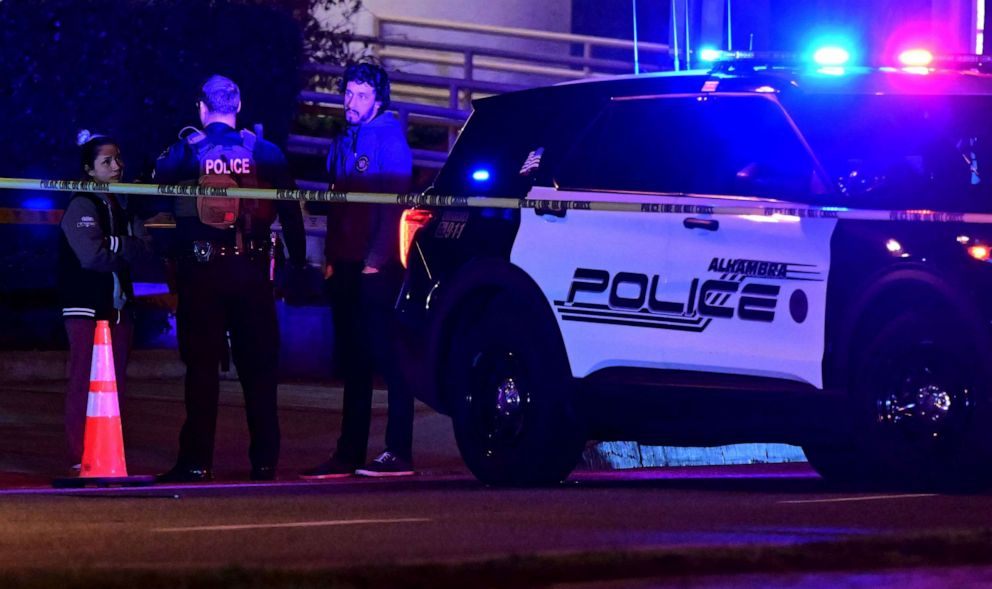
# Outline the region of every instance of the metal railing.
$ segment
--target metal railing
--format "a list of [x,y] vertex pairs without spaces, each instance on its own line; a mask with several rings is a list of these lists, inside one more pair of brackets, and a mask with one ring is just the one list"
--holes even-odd
[[[392,86],[403,85],[446,90],[445,99],[437,102],[447,103],[447,110],[432,111],[439,115],[470,111],[472,96],[498,94],[524,89],[532,86],[527,84],[485,81],[465,78],[390,71],[390,81]],[[340,76],[344,70],[343,66],[323,64],[308,64],[303,66],[302,70],[305,75],[321,75]],[[303,92],[313,98],[323,93],[317,92]],[[437,105],[426,104],[422,106],[433,106],[437,109]],[[392,92],[394,97],[400,93]],[[324,93],[327,97],[332,94]]]
[[[469,101],[473,95],[485,95],[498,94],[527,88],[523,85],[510,84],[398,72],[389,74],[394,89],[397,85],[409,85],[423,88],[444,90],[447,106],[400,100],[391,100],[390,109],[396,112],[404,128],[411,124],[440,126],[447,127],[448,140],[443,151],[414,149],[414,164],[421,167],[438,168],[442,165],[460,129],[471,112]],[[311,156],[325,154],[330,144],[330,138],[292,134],[288,140],[287,147],[291,153]],[[307,90],[299,94],[299,101],[306,105],[332,108],[336,113],[342,109],[342,96],[337,93]],[[343,73],[343,66],[310,64],[302,68],[304,74],[338,76]]]
[[[374,36],[353,36],[350,41],[370,48],[380,59],[392,62],[390,77],[393,93],[390,109],[396,111],[405,129],[409,124],[447,127],[447,143],[445,151],[414,149],[414,164],[421,167],[440,168],[461,128],[471,111],[471,103],[474,98],[514,91],[557,81],[634,72],[632,61],[596,56],[597,51],[609,49],[633,50],[634,42],[617,39],[432,19],[375,15],[373,22]],[[525,51],[403,38],[383,30],[394,27],[412,29],[459,32],[496,38],[511,38],[564,44],[565,51],[557,55],[544,51]],[[311,156],[326,155],[331,139],[294,133],[289,138],[287,146],[290,153]],[[343,106],[340,94],[320,89],[310,89],[299,94],[300,103],[319,110],[327,108],[338,114]],[[459,74],[450,76],[405,72],[395,67],[397,61],[461,68]],[[638,43],[641,53],[653,54],[662,65],[644,65],[641,70],[657,70],[667,66],[669,48],[666,44]],[[301,70],[307,76],[341,76],[344,67],[324,64],[306,64]],[[515,74],[518,80],[529,76],[529,82],[501,82],[479,79],[479,71]],[[319,183],[300,181],[300,187],[317,188]],[[581,47],[581,56],[568,54],[576,46]]]
[[[632,73],[632,64],[624,60],[575,56],[565,54],[559,55],[475,46],[468,46],[443,42],[362,36],[354,36],[351,40],[372,48],[375,55],[384,60],[388,59],[462,67],[462,80],[476,80],[475,73],[480,70],[536,75],[545,77],[552,81],[628,73]],[[659,66],[648,66],[659,71]]]
[[[461,32],[497,38],[512,38],[563,44],[566,50],[560,58],[543,52],[508,52],[475,47],[448,46],[434,48],[434,57],[426,56],[421,52],[413,55],[415,60],[463,66],[466,79],[472,79],[473,71],[478,69],[569,78],[581,78],[601,74],[630,73],[634,71],[632,62],[596,58],[596,50],[612,49],[634,50],[635,42],[620,39],[518,28],[422,18],[378,15],[373,18],[373,37],[398,48],[404,41],[383,31],[393,25],[404,29]],[[656,63],[646,65],[648,71],[666,68],[670,47],[666,44],[642,42],[635,45],[641,53],[654,56]],[[388,48],[378,54],[382,58],[407,59],[410,54]],[[581,47],[581,57],[566,56],[572,47]],[[576,68],[547,68],[548,63],[576,66]],[[476,59],[476,55],[486,55],[496,59]],[[427,46],[427,42],[415,42]]]

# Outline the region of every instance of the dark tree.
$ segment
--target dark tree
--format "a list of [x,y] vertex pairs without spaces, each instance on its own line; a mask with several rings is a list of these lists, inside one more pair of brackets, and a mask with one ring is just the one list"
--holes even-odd
[[[123,144],[128,180],[144,176],[155,158],[184,125],[198,125],[194,103],[199,85],[213,72],[229,76],[241,85],[245,106],[238,121],[245,126],[263,123],[266,138],[282,145],[287,138],[303,82],[299,67],[306,61],[343,62],[351,55],[342,37],[351,33],[350,18],[361,8],[361,0],[311,0],[262,3],[250,0],[89,0],[2,0],[0,4],[0,109],[7,140],[0,145],[0,176],[56,178],[76,177],[78,166],[74,139],[80,128],[115,135]],[[338,7],[345,18],[322,28],[311,15],[314,7]]]

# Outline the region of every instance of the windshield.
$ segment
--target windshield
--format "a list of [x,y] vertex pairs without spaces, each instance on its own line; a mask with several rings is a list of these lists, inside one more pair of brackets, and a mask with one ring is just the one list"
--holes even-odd
[[976,96],[836,95],[806,96],[786,106],[840,193],[841,205],[859,208],[903,209],[927,209],[953,211],[992,211],[992,140],[991,136],[992,97]]

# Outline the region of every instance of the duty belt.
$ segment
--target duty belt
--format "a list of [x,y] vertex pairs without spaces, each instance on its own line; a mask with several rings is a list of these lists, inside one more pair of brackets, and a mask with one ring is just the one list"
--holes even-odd
[[186,257],[202,263],[224,257],[239,256],[245,256],[256,259],[268,259],[271,249],[271,243],[267,240],[246,240],[244,247],[239,247],[232,245],[225,245],[207,241],[193,241],[190,254]]

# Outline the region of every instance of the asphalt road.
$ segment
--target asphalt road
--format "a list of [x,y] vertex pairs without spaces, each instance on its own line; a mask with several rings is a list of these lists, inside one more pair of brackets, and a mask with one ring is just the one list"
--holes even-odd
[[992,528],[992,495],[945,495],[838,490],[829,488],[804,465],[785,465],[579,474],[560,487],[549,489],[489,489],[464,476],[432,476],[387,480],[350,479],[318,483],[241,484],[63,491],[32,489],[4,491],[0,499],[0,570],[131,569],[168,571],[236,566],[248,569],[335,570],[353,566],[363,570],[430,563],[479,563],[518,559],[549,558],[547,571],[567,564],[571,554],[587,562],[590,556],[705,549],[695,554],[720,554],[725,550],[780,548],[787,551],[833,543],[861,543],[894,535],[977,534]]
[[[61,381],[0,384],[0,588],[180,587],[514,587],[615,588],[755,586],[814,586],[808,576],[814,570],[823,587],[864,586],[916,587],[905,578],[989,579],[988,568],[932,569],[936,566],[992,565],[992,494],[951,496],[832,489],[802,464],[590,472],[580,471],[561,487],[536,490],[485,488],[469,477],[455,449],[448,419],[418,405],[415,429],[416,464],[423,476],[397,480],[358,480],[303,484],[295,473],[326,456],[338,432],[340,388],[284,384],[280,399],[284,449],[277,484],[248,484],[243,406],[236,382],[223,383],[215,463],[219,485],[54,491],[50,477],[66,474],[62,454]],[[156,473],[171,466],[182,415],[181,386],[175,381],[135,380],[121,402],[131,474]],[[385,427],[384,395],[376,396],[370,451],[376,451]]]

